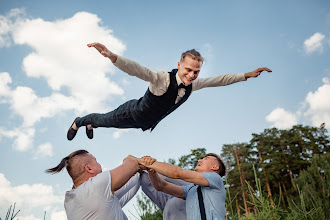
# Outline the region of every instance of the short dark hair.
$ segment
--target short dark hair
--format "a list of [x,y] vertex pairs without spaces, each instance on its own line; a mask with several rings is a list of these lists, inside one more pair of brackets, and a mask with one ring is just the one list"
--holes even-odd
[[205,155],[205,157],[210,156],[212,156],[216,158],[219,164],[219,169],[216,171],[221,177],[225,175],[226,173],[226,168],[224,164],[219,155],[218,155],[214,153],[209,153]]
[[185,52],[182,53],[180,61],[183,61],[187,55],[188,56],[190,57],[194,60],[196,60],[203,63],[204,61],[204,59],[199,52],[194,49],[190,49],[192,50],[189,50]]

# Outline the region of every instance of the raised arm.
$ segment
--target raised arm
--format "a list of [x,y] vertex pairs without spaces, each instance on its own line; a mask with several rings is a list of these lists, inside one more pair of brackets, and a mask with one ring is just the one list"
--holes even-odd
[[149,175],[148,173],[143,171],[141,174],[141,188],[142,190],[152,201],[154,203],[163,211],[167,202],[172,196],[171,196],[167,194],[156,190],[153,186],[150,180]]
[[[170,164],[162,162],[156,162],[154,158],[148,157],[143,157],[141,163],[140,161],[138,162],[152,169],[161,174],[170,178],[177,179],[181,179],[191,183],[202,186],[209,186],[209,183],[203,175],[195,171],[185,170],[177,166]],[[154,162],[151,161],[153,160]]]
[[114,63],[117,61],[118,55],[108,50],[104,45],[97,42],[93,43],[87,44],[88,47],[93,47],[99,51],[103,56],[109,58],[113,64]]
[[184,191],[182,187],[168,182],[166,181],[158,175],[158,173],[154,171],[149,171],[149,176],[151,183],[156,190],[161,191],[168,194],[172,195],[172,196],[184,199],[185,198],[184,193]]
[[112,192],[113,192],[119,189],[125,184],[126,184],[129,179],[137,172],[138,168],[138,164],[137,160],[128,158],[125,158],[122,164],[116,168],[112,170],[110,170],[111,176],[111,188]]
[[160,72],[155,71],[145,67],[132,60],[119,56],[116,54],[110,51],[102,44],[95,42],[97,43],[93,43],[86,45],[89,47],[93,47],[99,51],[103,56],[109,58],[116,67],[128,74],[139,78],[152,84],[156,86],[158,86],[158,84],[162,84],[163,80],[164,82],[168,76],[168,74],[167,73],[162,71]]
[[140,174],[138,173],[136,173],[126,184],[114,193],[118,198],[120,203],[121,207],[124,207],[135,195],[139,189],[141,184],[140,178]]

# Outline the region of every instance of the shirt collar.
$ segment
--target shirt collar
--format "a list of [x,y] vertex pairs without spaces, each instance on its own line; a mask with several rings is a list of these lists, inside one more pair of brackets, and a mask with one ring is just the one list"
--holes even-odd
[[[179,86],[181,84],[183,84],[183,83],[178,75],[178,74],[177,72],[176,77],[177,85]],[[184,84],[184,85],[185,85],[186,84]]]

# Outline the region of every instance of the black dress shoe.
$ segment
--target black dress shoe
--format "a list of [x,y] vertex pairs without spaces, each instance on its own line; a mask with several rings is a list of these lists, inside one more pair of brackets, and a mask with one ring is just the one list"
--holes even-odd
[[89,130],[86,125],[86,134],[89,139],[93,139],[93,129]]
[[74,130],[72,127],[75,122],[79,117],[77,117],[72,124],[69,129],[67,133],[67,139],[70,141],[74,138],[78,130]]

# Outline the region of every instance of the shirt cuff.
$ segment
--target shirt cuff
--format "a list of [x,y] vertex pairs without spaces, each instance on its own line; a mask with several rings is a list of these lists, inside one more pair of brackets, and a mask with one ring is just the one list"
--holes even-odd
[[246,81],[247,79],[245,77],[245,73],[238,73],[239,78],[240,80],[238,81]]
[[124,63],[124,58],[122,56],[118,55],[117,54],[117,58],[115,62],[116,63],[113,63],[115,66],[119,68],[119,67],[123,66],[125,62]]

